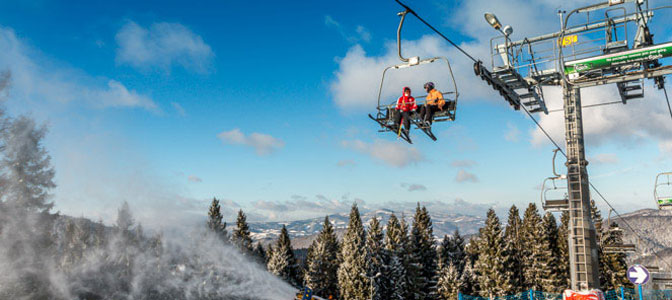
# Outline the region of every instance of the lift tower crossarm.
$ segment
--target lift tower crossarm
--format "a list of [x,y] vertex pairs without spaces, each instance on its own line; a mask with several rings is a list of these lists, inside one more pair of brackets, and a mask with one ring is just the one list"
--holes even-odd
[[[596,29],[603,28],[606,26],[614,24],[620,24],[624,23],[638,21],[641,17],[641,13],[633,13],[626,16],[618,18],[614,18],[611,22],[607,21],[600,22],[596,23],[573,27],[566,29],[564,34],[565,36],[583,32]],[[562,31],[558,31],[558,32],[542,35],[513,42],[509,42],[507,46],[512,47],[520,46],[524,44],[533,43],[553,39],[557,39],[562,35]],[[647,18],[653,17],[653,12],[650,11],[646,13]]]

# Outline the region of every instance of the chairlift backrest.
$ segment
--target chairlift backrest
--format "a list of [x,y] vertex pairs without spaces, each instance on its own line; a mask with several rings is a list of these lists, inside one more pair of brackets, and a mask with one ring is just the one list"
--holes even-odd
[[655,180],[654,191],[654,199],[659,209],[664,210],[672,210],[672,172],[665,172],[657,175]]

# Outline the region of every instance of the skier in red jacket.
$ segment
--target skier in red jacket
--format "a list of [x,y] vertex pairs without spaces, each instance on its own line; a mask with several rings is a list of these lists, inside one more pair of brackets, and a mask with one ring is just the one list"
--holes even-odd
[[408,134],[410,127],[410,115],[416,111],[417,107],[414,97],[411,96],[411,89],[408,87],[403,87],[403,95],[398,99],[397,104],[395,109],[399,112],[395,116],[395,124],[401,125],[403,119],[405,133]]

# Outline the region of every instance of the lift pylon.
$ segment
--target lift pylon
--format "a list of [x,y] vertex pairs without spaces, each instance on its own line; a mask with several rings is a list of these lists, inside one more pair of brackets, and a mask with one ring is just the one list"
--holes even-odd
[[491,61],[490,70],[480,61],[474,64],[475,74],[493,87],[516,110],[523,108],[529,113],[540,112],[548,113],[542,90],[542,86],[561,86],[563,90],[563,105],[565,128],[568,203],[560,208],[569,210],[569,242],[571,290],[585,290],[600,288],[596,232],[590,213],[590,184],[588,177],[580,90],[584,88],[615,83],[619,91],[621,103],[644,97],[643,79],[653,79],[659,89],[664,87],[664,75],[672,74],[672,65],[663,65],[660,60],[672,56],[672,42],[654,44],[649,25],[655,11],[670,7],[649,8],[649,0],[611,0],[575,9],[567,13],[560,11],[561,31],[511,42],[512,28],[501,24],[493,14],[485,13],[486,21],[503,35],[491,39]]

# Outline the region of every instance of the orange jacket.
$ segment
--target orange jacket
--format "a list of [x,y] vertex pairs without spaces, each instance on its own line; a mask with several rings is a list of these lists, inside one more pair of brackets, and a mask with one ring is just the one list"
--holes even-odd
[[432,89],[428,94],[426,98],[426,104],[431,105],[438,105],[439,109],[443,109],[444,104],[445,106],[445,101],[441,92],[440,92],[436,89]]

